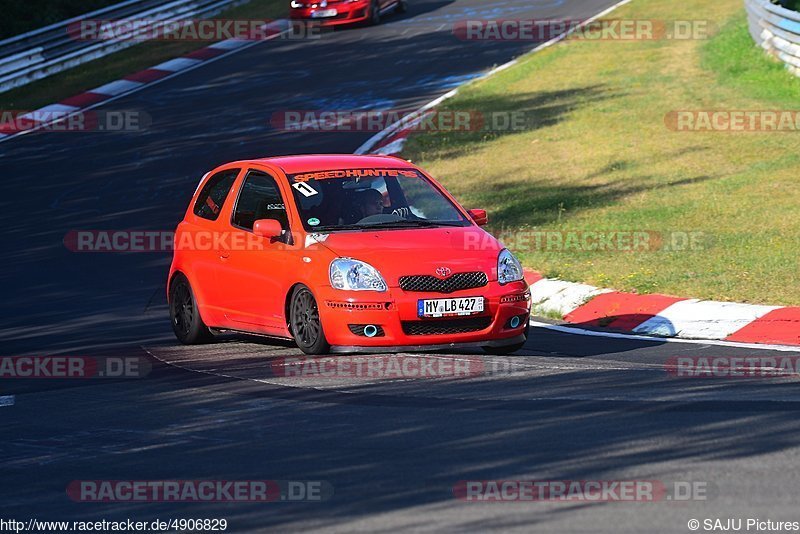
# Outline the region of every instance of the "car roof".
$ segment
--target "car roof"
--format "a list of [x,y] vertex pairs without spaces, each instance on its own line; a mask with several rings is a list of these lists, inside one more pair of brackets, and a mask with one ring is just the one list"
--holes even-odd
[[254,163],[270,164],[280,167],[285,174],[331,170],[371,168],[416,168],[410,163],[394,156],[371,155],[334,154],[317,154],[313,155],[282,156],[250,160]]

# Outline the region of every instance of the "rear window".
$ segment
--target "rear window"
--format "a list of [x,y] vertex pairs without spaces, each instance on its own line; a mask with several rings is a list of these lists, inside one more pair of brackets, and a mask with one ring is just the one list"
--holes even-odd
[[220,172],[209,178],[198,197],[193,210],[194,214],[202,218],[213,221],[217,219],[234,182],[241,169],[228,169]]

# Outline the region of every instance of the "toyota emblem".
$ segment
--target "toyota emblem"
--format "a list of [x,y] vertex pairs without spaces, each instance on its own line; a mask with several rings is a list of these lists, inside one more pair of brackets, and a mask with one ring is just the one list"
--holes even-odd
[[452,271],[451,270],[450,268],[444,267],[438,267],[435,272],[440,278],[444,278],[450,275]]

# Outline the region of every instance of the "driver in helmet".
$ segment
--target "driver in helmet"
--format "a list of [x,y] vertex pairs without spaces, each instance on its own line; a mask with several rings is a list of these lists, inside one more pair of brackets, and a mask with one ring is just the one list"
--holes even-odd
[[384,200],[382,193],[375,189],[370,188],[359,192],[356,198],[356,205],[362,217],[365,218],[374,215],[383,214]]

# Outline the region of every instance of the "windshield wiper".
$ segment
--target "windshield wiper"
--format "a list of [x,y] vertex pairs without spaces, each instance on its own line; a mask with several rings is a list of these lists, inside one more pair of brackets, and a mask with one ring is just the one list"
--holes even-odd
[[354,225],[354,228],[364,229],[408,227],[432,227],[437,226],[460,227],[464,225],[461,222],[449,221],[417,220],[403,220],[401,221],[390,221],[378,223],[362,224],[358,224]]
[[412,228],[417,227],[433,227],[437,226],[458,227],[464,226],[462,222],[451,221],[413,220],[402,220],[398,221],[390,221],[378,223],[343,225],[332,225],[315,227],[308,233],[322,233],[338,231],[356,231],[370,229]]

